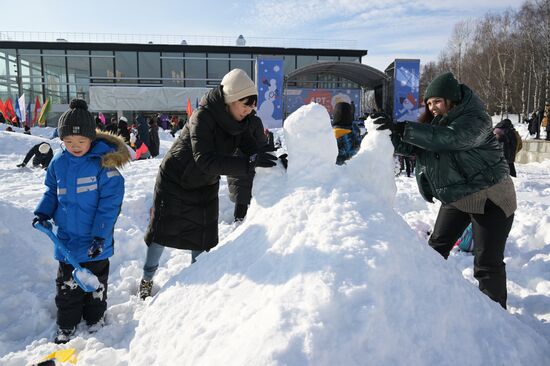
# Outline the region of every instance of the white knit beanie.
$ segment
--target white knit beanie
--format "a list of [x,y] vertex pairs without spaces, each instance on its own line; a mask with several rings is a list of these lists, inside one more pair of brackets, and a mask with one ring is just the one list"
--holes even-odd
[[222,78],[221,84],[223,87],[223,91],[225,103],[228,104],[246,97],[253,95],[257,95],[257,91],[256,87],[254,83],[246,73],[246,72],[240,69],[233,69]]
[[50,149],[50,145],[46,143],[42,143],[38,148],[39,152],[43,154],[47,154],[48,153]]

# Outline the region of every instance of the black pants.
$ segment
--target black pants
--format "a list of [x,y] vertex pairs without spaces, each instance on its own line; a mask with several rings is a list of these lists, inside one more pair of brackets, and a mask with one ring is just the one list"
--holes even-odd
[[57,307],[57,323],[60,328],[68,329],[76,327],[83,317],[88,325],[92,325],[100,321],[104,314],[107,306],[107,286],[109,270],[109,259],[104,260],[82,263],[81,266],[90,270],[98,279],[101,284],[97,291],[90,293],[84,292],[76,283],[72,277],[73,266],[60,261],[56,281],[57,293],[55,299]]
[[506,276],[504,258],[504,251],[507,238],[512,226],[514,215],[506,218],[504,212],[491,201],[487,200],[484,214],[467,214],[449,205],[442,205],[438,214],[433,232],[429,240],[429,245],[438,252],[446,259],[454,245],[470,222],[472,223],[474,247],[474,277],[479,281],[479,289],[493,300],[499,303],[502,307],[506,308],[507,293],[506,286]]
[[508,163],[510,172],[510,176],[514,177],[518,176],[517,175],[514,162],[510,162]]

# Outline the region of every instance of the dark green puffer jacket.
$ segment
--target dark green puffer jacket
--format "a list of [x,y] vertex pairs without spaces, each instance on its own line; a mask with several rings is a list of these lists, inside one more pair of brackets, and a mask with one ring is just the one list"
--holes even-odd
[[445,115],[434,118],[431,123],[407,123],[403,136],[392,134],[392,139],[397,155],[416,155],[416,176],[420,192],[425,199],[431,203],[434,197],[445,204],[454,202],[464,197],[487,188],[503,180],[509,173],[509,169],[505,159],[501,145],[497,142],[492,132],[492,124],[490,116],[486,113],[483,103],[467,86],[461,85],[463,100]]

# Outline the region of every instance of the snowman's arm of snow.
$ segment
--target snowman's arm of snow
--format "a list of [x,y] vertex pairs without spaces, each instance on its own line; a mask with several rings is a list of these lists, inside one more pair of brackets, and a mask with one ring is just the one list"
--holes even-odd
[[54,166],[53,161],[48,168],[45,180],[46,190],[44,194],[35,209],[34,212],[35,215],[40,213],[52,218],[56,209],[58,204],[57,189],[58,189]]
[[208,117],[204,118],[197,116],[190,124],[189,128],[191,141],[191,146],[194,160],[200,170],[206,174],[211,175],[231,175],[240,176],[247,175],[249,165],[248,158],[229,155],[223,155],[217,152],[216,147],[216,142],[214,138],[215,134],[215,122]]
[[492,133],[490,125],[480,119],[463,119],[459,118],[447,126],[432,125],[425,123],[407,123],[403,137],[403,141],[419,147],[423,149],[436,152],[447,151],[469,150],[483,144],[488,137]]

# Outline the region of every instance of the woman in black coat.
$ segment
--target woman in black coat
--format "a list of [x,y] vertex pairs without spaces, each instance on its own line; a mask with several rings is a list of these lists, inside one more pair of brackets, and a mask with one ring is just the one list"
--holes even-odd
[[[165,247],[192,250],[192,261],[203,251],[207,251],[216,246],[218,242],[218,192],[220,175],[253,175],[257,166],[274,166],[275,156],[260,151],[250,132],[248,117],[257,103],[257,90],[253,82],[243,70],[235,69],[224,76],[220,85],[207,93],[203,98],[199,107],[193,114],[161,163],[155,186],[154,201],[151,218],[144,240],[148,246],[143,277],[140,284],[139,294],[142,299],[150,296],[153,283],[152,279],[158,267],[160,258]],[[243,152],[244,156],[233,155],[238,148]]]
[[[243,221],[246,215],[252,196],[252,191],[254,175],[250,174],[242,176],[228,176],[227,180],[230,200],[235,203],[234,214],[234,218],[235,222]],[[260,118],[258,118],[253,111],[249,117],[250,123],[250,132],[256,143],[260,147],[267,147],[267,137],[265,133],[263,124]],[[238,156],[245,156],[245,154],[239,150],[236,154]],[[276,149],[272,148],[270,150],[274,151]]]

